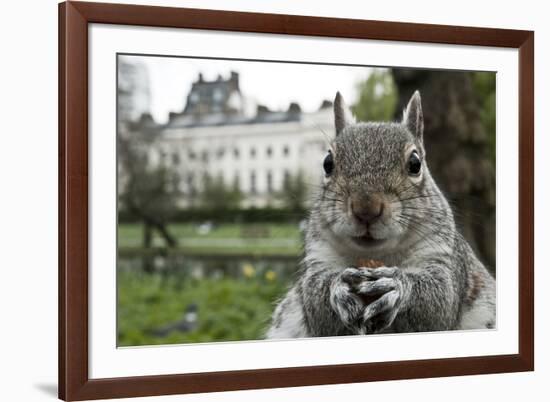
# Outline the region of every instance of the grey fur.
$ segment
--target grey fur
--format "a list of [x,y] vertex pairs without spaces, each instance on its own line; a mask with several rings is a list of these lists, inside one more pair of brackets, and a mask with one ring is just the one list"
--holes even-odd
[[[311,211],[305,237],[305,254],[301,276],[275,310],[267,338],[286,338],[400,332],[433,331],[461,329],[490,328],[495,327],[495,281],[457,230],[450,206],[432,178],[426,163],[423,142],[423,121],[420,94],[416,91],[407,106],[402,123],[355,123],[338,92],[334,103],[336,136],[331,146],[335,164],[334,171],[328,175]],[[354,218],[350,199],[367,199],[374,194],[384,200],[384,208],[378,220],[364,224]],[[422,161],[421,174],[417,177],[407,174],[407,160],[414,149]],[[385,267],[373,269],[356,266],[359,258],[384,261]],[[369,304],[364,301],[367,296],[379,298]]]
[[334,103],[334,109],[335,127],[336,135],[338,135],[344,130],[346,126],[347,126],[356,122],[351,112],[347,106],[340,92],[337,92]]

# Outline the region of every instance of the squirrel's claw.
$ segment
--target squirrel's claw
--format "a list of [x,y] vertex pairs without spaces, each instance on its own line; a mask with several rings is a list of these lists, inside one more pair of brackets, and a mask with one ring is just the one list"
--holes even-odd
[[393,322],[398,312],[399,308],[400,294],[398,290],[391,290],[372,303],[367,306],[364,312],[363,317],[364,325],[368,334],[373,333],[380,332],[389,327]]

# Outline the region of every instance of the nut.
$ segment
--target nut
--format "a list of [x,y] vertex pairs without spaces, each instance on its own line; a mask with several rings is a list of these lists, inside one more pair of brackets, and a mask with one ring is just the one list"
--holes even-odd
[[384,266],[385,266],[384,262],[379,260],[369,259],[358,259],[357,262],[357,267],[359,268],[363,267],[370,268],[378,268]]

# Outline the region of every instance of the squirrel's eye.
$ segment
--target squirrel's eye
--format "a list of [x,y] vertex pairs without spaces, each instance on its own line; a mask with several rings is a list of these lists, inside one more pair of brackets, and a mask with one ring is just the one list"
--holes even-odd
[[323,165],[324,170],[327,176],[331,174],[334,168],[334,163],[333,156],[331,151],[330,150],[324,160]]
[[408,163],[407,164],[408,173],[411,175],[415,176],[419,174],[421,169],[421,161],[419,156],[416,150],[410,154]]

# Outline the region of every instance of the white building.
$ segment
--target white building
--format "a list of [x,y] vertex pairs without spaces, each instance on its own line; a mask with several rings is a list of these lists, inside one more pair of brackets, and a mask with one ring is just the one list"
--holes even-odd
[[161,128],[149,151],[148,160],[153,165],[163,165],[176,170],[179,182],[178,188],[183,195],[181,205],[185,206],[190,197],[186,198],[185,194],[191,195],[201,190],[205,179],[212,178],[221,179],[226,186],[239,189],[244,196],[242,207],[277,206],[280,202],[277,194],[282,190],[286,180],[300,174],[309,188],[319,185],[323,176],[322,162],[327,152],[329,138],[334,132],[332,108],[330,102],[323,102],[319,110],[313,113],[303,113],[297,104],[290,104],[288,110],[274,113],[259,105],[254,113],[246,112],[246,100],[240,92],[237,73],[232,73],[228,80],[224,80],[220,77],[215,81],[204,81],[201,76],[193,85],[183,111],[178,114],[172,112],[169,123]]

